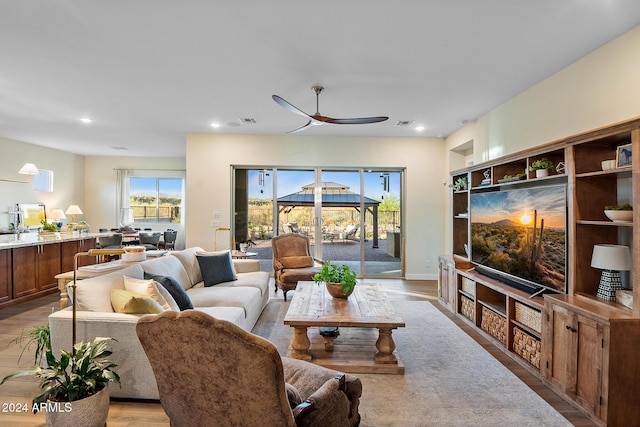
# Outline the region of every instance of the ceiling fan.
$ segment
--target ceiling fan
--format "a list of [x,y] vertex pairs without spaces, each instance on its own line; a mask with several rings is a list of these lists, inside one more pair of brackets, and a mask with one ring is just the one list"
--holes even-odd
[[328,124],[365,124],[382,122],[388,119],[388,117],[384,116],[357,118],[344,118],[340,119],[321,115],[319,112],[319,96],[324,89],[322,86],[314,86],[311,88],[316,95],[316,113],[312,115],[307,114],[279,96],[277,95],[271,95],[274,101],[284,108],[296,114],[303,116],[309,120],[306,124],[301,127],[288,132],[286,133],[293,133],[301,131],[310,126]]

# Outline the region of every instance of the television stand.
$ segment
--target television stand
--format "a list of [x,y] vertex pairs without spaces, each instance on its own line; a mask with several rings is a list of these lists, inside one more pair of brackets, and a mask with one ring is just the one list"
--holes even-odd
[[[540,366],[541,358],[543,298],[541,296],[543,289],[520,283],[505,283],[502,277],[496,278],[486,275],[481,268],[470,268],[469,263],[453,259],[454,266],[449,266],[440,274],[441,280],[453,282],[451,286],[447,283],[441,283],[440,289],[450,289],[454,300],[452,305],[441,299],[444,305],[475,330],[483,335],[504,352],[537,377],[541,378]],[[441,262],[441,268],[445,268],[447,263]],[[446,274],[452,269],[456,274]]]

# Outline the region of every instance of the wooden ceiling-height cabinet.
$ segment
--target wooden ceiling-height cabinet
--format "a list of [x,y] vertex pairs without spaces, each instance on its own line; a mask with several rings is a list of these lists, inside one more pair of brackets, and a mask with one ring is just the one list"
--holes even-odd
[[[640,230],[640,161],[632,158],[631,164],[617,161],[622,147],[640,154],[640,117],[570,137],[451,173],[452,184],[460,177],[468,177],[469,189],[452,191],[452,256],[450,261],[440,263],[442,283],[455,283],[455,292],[442,288],[439,296],[443,305],[455,307],[456,314],[480,330],[485,329],[491,332],[487,335],[497,346],[504,347],[513,358],[541,377],[546,384],[580,409],[596,423],[603,426],[640,425],[640,407],[637,403],[640,395]],[[470,258],[465,248],[471,246],[470,220],[467,213],[470,193],[507,190],[513,186],[540,186],[566,182],[567,189],[566,294],[546,293],[543,298],[527,299],[508,286],[469,269]],[[591,266],[593,247],[598,244],[612,244],[630,247],[633,266],[632,272],[623,272],[623,286],[633,294],[633,302],[628,306],[598,298],[597,292],[602,271]],[[613,222],[604,215],[605,206],[626,204],[633,205],[633,222]],[[538,178],[527,169],[532,163],[542,157],[564,165],[543,178]],[[541,315],[541,333],[518,319],[518,309],[527,304],[530,313]],[[516,347],[524,332],[529,344],[539,345],[539,369],[532,369],[531,361],[537,361],[536,355]],[[485,322],[485,311],[498,319],[498,323]],[[617,164],[612,168],[603,167],[604,160],[614,160]],[[448,273],[454,264],[454,278]],[[465,282],[475,285],[465,289]]]

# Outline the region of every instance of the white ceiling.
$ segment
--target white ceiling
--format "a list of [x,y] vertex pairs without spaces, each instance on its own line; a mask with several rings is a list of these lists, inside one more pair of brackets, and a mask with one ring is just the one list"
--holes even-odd
[[[0,136],[86,155],[145,156],[185,156],[185,133],[204,132],[255,134],[283,134],[304,124],[305,119],[278,106],[270,97],[275,93],[309,114],[315,113],[315,96],[309,88],[318,83],[326,88],[320,99],[320,113],[337,118],[389,115],[387,122],[365,125],[331,125],[310,127],[303,135],[405,136],[446,136],[461,127],[461,121],[474,119],[620,35],[640,23],[640,0],[413,0],[401,1],[353,0],[298,1],[142,0],[89,1],[85,0],[0,0]],[[410,120],[427,128],[420,134],[414,128],[394,126],[398,120]],[[89,126],[78,121],[83,115],[94,119]],[[256,124],[241,124],[239,118],[254,118]],[[224,125],[215,130],[209,126],[214,120]]]

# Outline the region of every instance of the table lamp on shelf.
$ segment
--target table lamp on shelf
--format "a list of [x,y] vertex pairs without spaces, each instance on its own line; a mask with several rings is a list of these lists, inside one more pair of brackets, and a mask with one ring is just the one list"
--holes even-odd
[[79,215],[83,214],[82,210],[80,209],[78,205],[70,205],[68,209],[64,213],[72,216],[72,220],[71,222],[67,224],[68,230],[72,230],[77,228],[77,224],[75,221],[75,215]]
[[603,270],[597,292],[597,297],[604,300],[611,301],[616,301],[616,291],[623,289],[620,271],[627,271],[631,270],[632,266],[631,256],[629,247],[620,245],[602,244],[594,245],[591,263],[592,267]]

